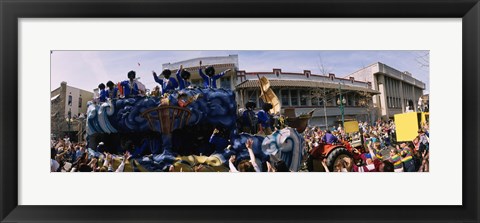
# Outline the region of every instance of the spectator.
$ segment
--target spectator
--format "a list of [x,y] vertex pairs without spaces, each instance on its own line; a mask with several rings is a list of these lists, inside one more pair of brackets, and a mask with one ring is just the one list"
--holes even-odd
[[394,171],[397,172],[404,172],[403,165],[400,154],[399,153],[400,149],[397,144],[397,148],[391,148],[390,151],[390,162],[393,163],[394,167]]
[[322,138],[322,142],[323,142],[327,144],[333,144],[338,142],[338,138],[332,134],[330,130],[327,130],[325,134]]
[[260,168],[259,167],[256,162],[252,147],[253,145],[253,141],[252,139],[248,139],[246,143],[246,147],[249,153],[250,159],[251,160],[243,160],[237,165],[238,169],[238,171],[233,164],[235,161],[235,156],[232,155],[229,160],[230,173],[231,172],[261,172]]
[[57,172],[59,170],[60,166],[60,165],[56,160],[56,154],[57,156],[56,150],[55,148],[51,148],[51,160],[50,162],[51,172]]
[[402,144],[400,146],[401,150],[400,154],[402,158],[401,160],[403,164],[404,171],[407,172],[415,172],[415,167],[413,157],[413,153],[411,148],[404,143],[400,143]]

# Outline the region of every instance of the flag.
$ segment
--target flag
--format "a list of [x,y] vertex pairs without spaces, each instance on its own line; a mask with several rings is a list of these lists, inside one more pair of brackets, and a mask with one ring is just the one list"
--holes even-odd
[[261,79],[257,73],[257,77],[259,78],[259,82],[261,91],[261,95],[260,96],[264,102],[272,104],[272,110],[273,114],[280,114],[280,112],[281,108],[279,99],[270,87],[270,85],[269,80],[265,77],[261,77]]

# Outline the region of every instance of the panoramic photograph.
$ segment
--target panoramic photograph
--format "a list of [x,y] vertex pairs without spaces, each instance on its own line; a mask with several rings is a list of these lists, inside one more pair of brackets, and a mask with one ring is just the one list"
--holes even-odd
[[50,172],[319,172],[429,172],[429,93],[430,77],[429,64],[430,52],[425,50],[351,50],[305,51],[279,50],[129,51],[84,51],[52,50],[50,54],[51,70],[51,104],[50,108],[51,146]]

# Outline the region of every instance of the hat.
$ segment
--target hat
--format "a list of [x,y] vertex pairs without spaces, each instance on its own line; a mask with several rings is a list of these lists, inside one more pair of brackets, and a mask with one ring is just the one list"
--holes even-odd
[[171,70],[169,69],[164,69],[161,74],[165,76],[170,76],[171,74]]
[[245,105],[246,108],[255,108],[256,107],[256,103],[252,101],[248,101]]
[[106,85],[109,87],[113,87],[114,85],[115,84],[111,81],[108,81]]
[[188,73],[188,71],[184,69],[184,70],[181,71],[181,77],[184,79],[189,79],[191,75],[189,71]]
[[127,77],[130,78],[134,79],[136,76],[136,72],[132,70],[128,72]]
[[215,75],[215,70],[213,66],[208,66],[209,67],[206,67],[205,72],[209,77],[210,75],[210,77]]

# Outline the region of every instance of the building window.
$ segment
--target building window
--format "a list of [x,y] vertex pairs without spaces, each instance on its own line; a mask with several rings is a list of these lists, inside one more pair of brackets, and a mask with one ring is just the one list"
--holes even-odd
[[68,98],[68,105],[71,106],[72,104],[72,95],[69,95]]
[[291,105],[289,103],[289,94],[288,90],[282,90],[281,93],[281,98],[282,106],[287,106]]
[[353,99],[354,95],[352,94],[348,94],[347,97],[347,106],[354,106],[354,97]]
[[300,105],[303,106],[307,106],[308,104],[308,98],[310,97],[309,92],[305,90],[301,90],[300,93]]
[[298,90],[292,90],[290,91],[291,97],[291,105],[294,106],[298,106],[299,99],[298,96]]
[[82,106],[82,99],[80,96],[78,106],[80,109]]
[[250,91],[247,91],[247,101],[251,101],[257,104],[257,101],[256,92],[252,90],[248,90]]
[[318,98],[319,97],[313,96],[311,98],[311,102],[312,106],[317,106],[321,105],[319,104],[319,100],[323,100]]

